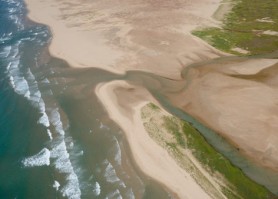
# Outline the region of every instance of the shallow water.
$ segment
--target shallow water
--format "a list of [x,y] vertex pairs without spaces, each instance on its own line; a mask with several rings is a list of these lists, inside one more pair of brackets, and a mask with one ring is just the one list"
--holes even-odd
[[[265,174],[271,172],[256,166],[245,159],[232,147],[210,130],[205,127],[191,117],[172,106],[164,95],[177,85],[184,86],[179,83],[150,74],[142,72],[129,72],[125,75],[118,75],[98,69],[71,69],[64,61],[49,56],[47,49],[50,39],[50,34],[47,27],[29,21],[26,17],[26,12],[23,2],[10,0],[6,1],[0,0],[0,58],[0,176],[0,198],[141,198],[152,199],[175,198],[163,186],[143,175],[134,163],[127,143],[120,128],[110,120],[94,93],[94,87],[99,83],[119,79],[127,80],[131,83],[140,85],[150,90],[166,109],[178,116],[193,123],[203,134],[211,144],[249,175],[278,193],[275,186],[278,182],[276,173]],[[167,87],[160,85],[173,85]]]

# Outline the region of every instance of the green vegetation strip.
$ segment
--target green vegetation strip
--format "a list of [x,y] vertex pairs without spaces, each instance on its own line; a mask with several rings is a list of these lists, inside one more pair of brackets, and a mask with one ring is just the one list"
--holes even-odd
[[[278,0],[229,0],[233,5],[232,10],[226,14],[221,28],[209,28],[193,31],[193,34],[203,39],[213,46],[223,51],[230,53],[241,55],[254,55],[271,53],[278,50]],[[236,48],[243,49],[246,53],[234,49]]]
[[[196,159],[209,174],[215,178],[221,179],[220,187],[222,192],[227,198],[232,199],[242,198],[247,199],[273,199],[278,197],[275,196],[264,187],[256,183],[249,178],[238,168],[232,165],[231,162],[213,148],[198,131],[192,125],[187,122],[173,116],[163,114],[160,108],[151,103],[142,108],[142,117],[146,129],[153,139],[158,139],[160,145],[172,148],[172,152],[174,156],[180,158],[179,163],[181,159],[187,155],[183,154],[185,150],[190,150],[193,155]],[[169,140],[169,135],[166,137],[161,129],[164,129],[174,138]],[[162,123],[156,124],[159,120],[156,117],[161,117]],[[158,126],[162,124],[162,128]],[[161,138],[165,136],[165,139]],[[198,181],[198,179],[194,178]]]

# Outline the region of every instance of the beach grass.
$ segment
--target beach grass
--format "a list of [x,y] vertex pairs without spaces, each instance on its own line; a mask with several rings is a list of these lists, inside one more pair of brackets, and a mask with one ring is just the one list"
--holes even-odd
[[[244,198],[245,199],[261,199],[278,198],[264,187],[256,183],[249,178],[238,168],[231,164],[231,162],[221,154],[215,150],[195,128],[189,123],[171,115],[164,114],[158,106],[155,110],[151,107],[155,106],[151,103],[142,108],[142,120],[143,118],[145,128],[152,138],[158,142],[161,146],[165,147],[181,166],[190,172],[195,179],[201,186],[206,187],[206,191],[212,191],[216,192],[210,183],[194,163],[187,155],[186,151],[190,151],[193,156],[202,167],[218,184],[223,195],[230,199]],[[218,196],[213,198],[221,198],[221,195],[214,193],[213,196],[217,195]]]
[[[233,5],[231,11],[226,14],[221,27],[211,27],[199,29],[192,32],[194,35],[199,37],[206,41],[211,45],[220,50],[239,55],[254,55],[271,53],[278,50],[278,1],[276,0],[229,0]],[[235,50],[240,49],[242,50]]]
[[[210,173],[218,172],[225,177],[225,178],[229,183],[227,184],[230,189],[225,188],[224,193],[227,197],[232,198],[241,198],[239,197],[246,198],[259,199],[268,198],[272,195],[267,189],[260,185],[259,185],[250,179],[238,168],[232,165],[231,162],[222,155],[215,150],[211,145],[207,143],[204,137],[193,127],[188,123],[184,121],[180,121],[182,125],[183,132],[187,138],[187,147],[193,151],[193,155],[207,168],[208,168]],[[234,190],[240,197],[234,195],[230,190]]]

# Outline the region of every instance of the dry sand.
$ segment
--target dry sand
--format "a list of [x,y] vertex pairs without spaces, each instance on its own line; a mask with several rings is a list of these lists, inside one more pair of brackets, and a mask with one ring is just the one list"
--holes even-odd
[[97,0],[93,1],[87,0],[26,0],[30,18],[41,23],[49,25],[53,35],[53,39],[50,46],[50,50],[51,54],[68,61],[72,67],[98,67],[115,72],[122,73],[128,70],[142,70],[152,72],[170,78],[180,78],[180,70],[191,63],[218,57],[219,54],[223,54],[208,45],[196,37],[192,36],[189,32],[199,26],[210,25],[218,25],[219,22],[215,21],[210,17],[217,8],[219,4],[220,0],[175,0],[171,1],[163,0],[121,0],[117,1],[111,0]]
[[201,188],[190,175],[189,173],[182,169],[168,153],[167,151],[160,146],[149,136],[144,127],[141,118],[141,108],[150,101],[155,102],[155,101],[145,89],[133,86],[123,81],[114,81],[110,83],[97,85],[96,92],[105,107],[109,107],[108,112],[110,117],[122,127],[126,134],[134,159],[144,173],[160,182],[169,188],[182,199],[192,198],[197,199],[204,199],[211,197],[206,193]]

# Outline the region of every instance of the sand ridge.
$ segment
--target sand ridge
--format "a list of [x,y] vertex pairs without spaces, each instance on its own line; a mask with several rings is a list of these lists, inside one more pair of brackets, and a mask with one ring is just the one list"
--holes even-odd
[[141,117],[141,108],[151,101],[157,103],[157,101],[152,98],[148,91],[140,87],[131,85],[123,81],[114,81],[112,82],[98,85],[96,89],[97,96],[101,99],[105,107],[110,107],[107,110],[111,119],[118,123],[125,132],[127,138],[135,161],[144,173],[162,183],[181,198],[193,198],[200,199],[211,198],[190,175],[190,174],[179,166],[173,158],[169,155],[167,151],[160,146],[149,136],[144,127]]

